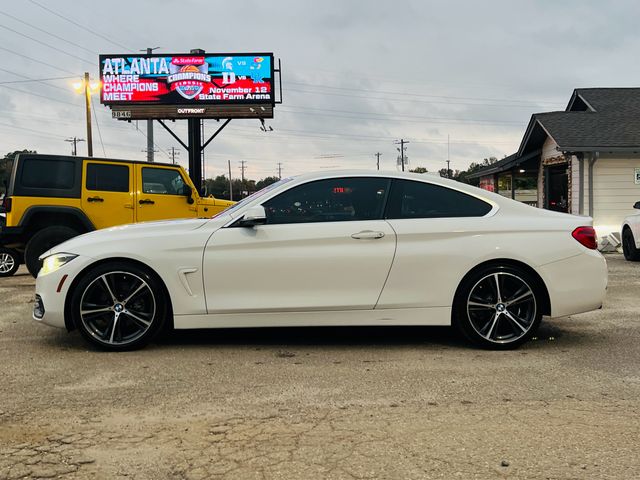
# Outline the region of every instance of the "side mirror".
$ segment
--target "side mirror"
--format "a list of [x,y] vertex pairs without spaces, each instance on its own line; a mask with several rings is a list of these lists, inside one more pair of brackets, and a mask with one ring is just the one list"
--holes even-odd
[[639,201],[635,203],[633,207],[635,209],[640,209],[640,201]]
[[245,227],[252,227],[266,223],[266,213],[264,208],[262,205],[258,205],[252,207],[248,209],[242,219],[238,222],[238,226]]
[[193,190],[191,186],[185,185],[186,192],[187,198],[187,203],[191,205],[192,204],[194,203],[193,192]]

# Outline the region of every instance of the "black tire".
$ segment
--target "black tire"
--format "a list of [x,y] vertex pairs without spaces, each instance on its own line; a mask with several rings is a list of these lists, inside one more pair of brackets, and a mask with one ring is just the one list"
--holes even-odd
[[0,277],[8,277],[14,275],[17,271],[20,265],[20,255],[15,250],[3,247],[0,247]]
[[[111,351],[127,351],[141,348],[148,344],[163,328],[170,310],[166,297],[165,289],[161,281],[155,273],[134,263],[118,261],[98,265],[86,272],[74,287],[70,301],[70,312],[73,323],[87,341],[102,350]],[[128,298],[135,291],[139,292]]]
[[640,249],[635,248],[635,241],[632,232],[630,228],[625,228],[622,235],[622,239],[623,253],[626,260],[635,262],[640,260]]
[[541,321],[544,297],[542,289],[537,280],[525,270],[511,266],[490,265],[473,271],[463,279],[456,293],[453,308],[453,325],[469,340],[476,345],[486,349],[505,350],[516,348],[530,339],[536,332]]
[[42,264],[38,257],[53,247],[81,234],[72,228],[61,226],[51,226],[43,229],[34,234],[26,244],[24,256],[25,263],[30,274],[36,278]]

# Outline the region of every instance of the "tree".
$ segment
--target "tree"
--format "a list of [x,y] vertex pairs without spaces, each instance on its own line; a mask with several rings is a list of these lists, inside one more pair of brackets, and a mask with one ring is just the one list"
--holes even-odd
[[456,179],[462,182],[477,186],[479,185],[479,178],[470,179],[466,177],[471,174],[476,172],[497,162],[499,160],[495,157],[488,157],[490,158],[485,158],[480,162],[472,162],[469,166],[466,171],[461,171]]
[[411,170],[409,170],[410,172],[424,174],[424,173],[428,173],[428,170],[424,167],[419,166]]
[[260,190],[280,180],[279,178],[274,176],[270,176],[258,181],[255,185],[257,190]]
[[37,153],[34,149],[33,151],[26,149],[22,150],[19,150],[8,153],[0,160],[0,193],[5,194],[9,179],[10,178],[13,161],[18,154],[23,153]]
[[462,172],[459,170],[454,170],[445,168],[441,168],[438,172],[441,177],[446,178],[450,178],[454,180],[460,180],[460,176]]

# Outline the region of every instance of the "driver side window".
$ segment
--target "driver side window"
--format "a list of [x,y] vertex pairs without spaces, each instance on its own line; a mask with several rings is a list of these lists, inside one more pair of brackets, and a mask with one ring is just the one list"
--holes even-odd
[[179,171],[174,169],[144,167],[142,170],[143,193],[152,194],[187,195],[187,188]]
[[353,177],[355,178],[339,178],[315,181],[292,188],[269,200],[264,205],[268,224],[282,224],[370,220],[382,218],[382,212],[390,183],[389,179],[383,178]]

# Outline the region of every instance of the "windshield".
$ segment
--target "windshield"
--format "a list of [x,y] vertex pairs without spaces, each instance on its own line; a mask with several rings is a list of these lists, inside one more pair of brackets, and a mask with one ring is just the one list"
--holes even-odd
[[287,177],[289,178],[282,179],[277,182],[271,184],[241,200],[235,204],[213,216],[212,219],[222,214],[226,215],[229,214],[233,215],[236,211],[240,209],[247,204],[256,199],[264,195],[270,191],[292,180],[295,177]]

